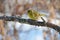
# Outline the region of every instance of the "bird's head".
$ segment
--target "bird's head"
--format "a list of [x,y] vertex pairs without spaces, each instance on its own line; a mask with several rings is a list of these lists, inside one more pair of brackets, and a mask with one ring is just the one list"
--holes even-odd
[[31,13],[32,13],[32,10],[29,10],[26,12]]

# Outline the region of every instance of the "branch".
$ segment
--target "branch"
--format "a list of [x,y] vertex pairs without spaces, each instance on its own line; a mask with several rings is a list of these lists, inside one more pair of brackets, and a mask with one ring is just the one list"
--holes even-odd
[[44,20],[43,22],[34,20],[28,19],[24,19],[20,17],[12,16],[0,16],[0,19],[7,21],[17,21],[21,23],[24,23],[32,25],[41,26],[52,28],[59,32],[60,34],[60,27],[57,25],[47,22],[45,24]]

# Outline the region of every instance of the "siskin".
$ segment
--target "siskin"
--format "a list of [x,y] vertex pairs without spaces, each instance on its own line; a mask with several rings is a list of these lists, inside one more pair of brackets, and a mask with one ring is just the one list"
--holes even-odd
[[27,11],[28,13],[29,18],[33,20],[38,20],[36,19],[43,17],[41,16],[45,16],[45,14],[42,14],[34,10],[31,10],[31,9]]

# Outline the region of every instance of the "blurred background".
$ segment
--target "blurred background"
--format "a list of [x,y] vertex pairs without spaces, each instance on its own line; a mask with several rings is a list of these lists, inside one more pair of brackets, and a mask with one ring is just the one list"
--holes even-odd
[[[27,10],[29,9],[33,9],[37,11],[46,15],[45,17],[44,15],[44,19],[49,22],[57,25],[60,26],[60,0],[0,0],[0,16],[19,16],[23,18],[28,19],[29,18],[27,14]],[[0,40],[60,40],[60,34],[55,30],[51,28],[44,27],[40,26],[40,27],[32,25],[20,23],[16,21],[10,21],[0,20]]]

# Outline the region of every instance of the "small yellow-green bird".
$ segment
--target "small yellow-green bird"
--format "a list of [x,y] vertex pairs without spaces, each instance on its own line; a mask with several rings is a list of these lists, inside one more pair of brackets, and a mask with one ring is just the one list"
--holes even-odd
[[40,16],[45,16],[45,14],[41,14],[38,12],[34,10],[31,10],[31,9],[27,11],[28,13],[29,18],[33,20],[37,20],[37,19],[42,17]]

